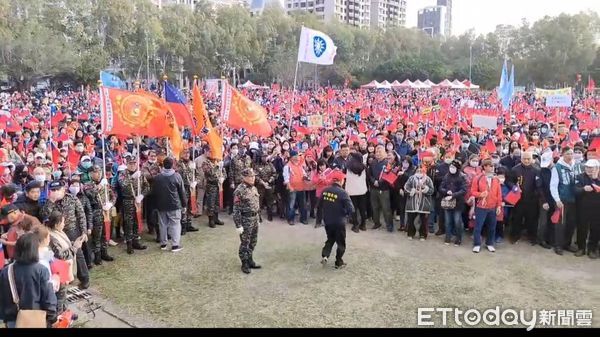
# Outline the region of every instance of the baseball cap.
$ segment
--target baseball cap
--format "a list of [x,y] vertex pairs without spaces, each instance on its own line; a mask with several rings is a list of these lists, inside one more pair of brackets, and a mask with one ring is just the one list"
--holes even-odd
[[1,214],[3,218],[14,212],[19,210],[20,209],[13,204],[11,204],[4,206],[1,210]]
[[254,170],[251,168],[247,168],[242,171],[242,176],[246,177],[255,176]]
[[64,187],[65,185],[63,181],[61,180],[57,180],[59,181],[54,181],[49,184],[49,189],[52,190],[58,190]]
[[585,167],[595,168],[600,166],[600,162],[598,160],[594,159],[590,159],[585,163]]
[[89,156],[85,155],[81,157],[80,161],[82,162],[87,161],[91,161],[91,158]]
[[25,187],[25,191],[28,192],[35,188],[42,188],[42,184],[39,182],[34,180],[34,181],[29,182]]
[[330,178],[335,181],[341,181],[345,179],[345,174],[340,170],[337,169],[330,173]]

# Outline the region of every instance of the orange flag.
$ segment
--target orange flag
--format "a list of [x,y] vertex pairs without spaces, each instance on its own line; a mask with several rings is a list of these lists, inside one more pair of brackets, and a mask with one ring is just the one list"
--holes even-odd
[[201,93],[201,92],[196,82],[193,88],[192,96],[193,104],[193,114],[196,122],[194,130],[194,134],[199,135],[201,134],[203,128],[207,127],[207,121],[209,125],[210,124]]
[[193,106],[193,113],[196,120],[196,127],[194,130],[195,134],[204,134],[209,146],[210,152],[210,156],[218,160],[223,160],[223,141],[217,130],[213,127],[208,114],[205,108],[200,90],[197,84],[195,84],[192,92]]
[[173,113],[165,101],[151,93],[140,90],[133,92],[105,87],[101,87],[101,111],[102,131],[106,134],[114,134],[122,136],[129,136],[134,135],[156,137],[169,137],[174,157],[178,158],[183,148],[182,139],[181,134]]
[[243,128],[252,134],[263,137],[267,137],[272,134],[272,130],[271,126],[267,120],[267,112],[263,107],[244,96],[229,84],[225,83],[223,91],[221,113],[223,117],[223,121],[231,127],[238,129]]

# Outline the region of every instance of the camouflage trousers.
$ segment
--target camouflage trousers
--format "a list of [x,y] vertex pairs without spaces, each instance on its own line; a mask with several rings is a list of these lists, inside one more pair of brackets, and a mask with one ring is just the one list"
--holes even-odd
[[249,262],[253,261],[253,251],[256,246],[257,242],[258,228],[258,216],[253,217],[246,217],[242,219],[242,226],[244,229],[243,233],[240,236],[241,241],[239,249],[239,257],[242,263]]
[[265,187],[261,186],[257,186],[257,188],[259,195],[260,205],[261,209],[265,207],[266,205],[267,210],[271,211],[273,206],[275,203],[275,194],[273,188],[267,189]]
[[138,223],[137,219],[136,210],[135,200],[124,199],[123,202],[122,216],[123,218],[123,228],[125,240],[128,242],[133,240],[138,237]]
[[93,217],[92,240],[92,250],[95,254],[99,254],[102,252],[106,252],[107,246],[106,239],[104,233],[104,217],[102,209],[98,210],[93,210]]
[[218,185],[214,185],[209,183],[206,186],[206,208],[208,216],[214,216],[218,214],[220,205],[219,204],[219,190]]
[[182,206],[186,208],[186,212],[181,214],[181,224],[183,228],[185,228],[191,226],[192,222],[191,205],[191,197],[190,186],[184,186],[185,194],[186,192],[186,197],[188,201],[187,205]]

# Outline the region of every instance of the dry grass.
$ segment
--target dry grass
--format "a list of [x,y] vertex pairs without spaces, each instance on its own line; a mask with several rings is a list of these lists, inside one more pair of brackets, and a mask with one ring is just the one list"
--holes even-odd
[[[440,238],[432,237],[425,242],[411,241],[398,232],[391,234],[381,230],[347,234],[346,270],[336,270],[320,266],[320,253],[325,237],[324,230],[302,225],[291,227],[279,221],[261,225],[255,259],[264,268],[246,276],[240,272],[237,254],[239,239],[229,218],[225,219],[226,225],[211,230],[203,223],[207,220],[203,216],[196,225],[202,230],[183,236],[184,251],[177,253],[160,251],[157,243],[148,243],[149,249],[128,257],[121,246],[111,249],[117,260],[109,266],[92,270],[92,286],[129,314],[163,325],[176,327],[416,327],[417,307],[451,307],[488,309],[497,306],[520,309],[593,309],[595,318],[600,316],[600,264],[585,257],[576,258],[570,254],[560,257],[547,250],[522,244],[514,246],[502,244],[494,255],[484,250],[478,256],[470,252],[470,239],[461,247],[445,246]],[[600,326],[600,319],[594,318],[594,326]]]

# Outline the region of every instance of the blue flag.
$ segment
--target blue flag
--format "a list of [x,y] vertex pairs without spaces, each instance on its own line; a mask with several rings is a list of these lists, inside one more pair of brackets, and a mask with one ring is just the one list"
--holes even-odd
[[126,83],[123,81],[117,76],[111,73],[104,71],[100,71],[100,79],[102,83],[103,86],[108,87],[122,89],[126,89]]

